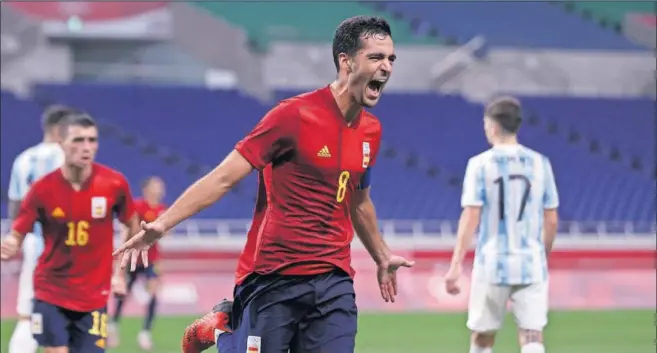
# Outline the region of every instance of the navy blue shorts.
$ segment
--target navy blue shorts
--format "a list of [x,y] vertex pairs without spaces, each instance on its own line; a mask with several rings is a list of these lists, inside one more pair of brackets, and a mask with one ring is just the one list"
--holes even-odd
[[39,300],[35,300],[33,311],[31,319],[33,336],[41,347],[69,347],[69,353],[104,353],[106,344],[108,318],[106,308],[102,308],[92,312],[80,312],[68,310]]
[[142,265],[138,265],[134,271],[128,271],[128,282],[134,282],[140,277],[144,277],[148,280],[160,277],[156,268],[156,264],[150,264],[147,268]]
[[235,287],[233,310],[234,343],[236,352],[279,353],[311,353],[354,353],[357,328],[357,309],[353,281],[346,273],[336,270],[325,274],[309,276],[258,275],[254,274],[250,276],[239,286]]

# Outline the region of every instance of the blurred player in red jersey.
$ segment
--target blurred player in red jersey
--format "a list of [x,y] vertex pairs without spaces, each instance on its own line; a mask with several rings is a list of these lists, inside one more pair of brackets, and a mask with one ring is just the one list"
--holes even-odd
[[5,260],[15,256],[20,248],[26,233],[30,232],[35,222],[42,223],[45,247],[34,274],[35,300],[31,318],[33,336],[46,353],[101,353],[105,351],[108,319],[106,312],[107,301],[111,290],[120,295],[125,294],[125,274],[118,265],[113,272],[113,257],[107,253],[113,248],[114,229],[113,224],[114,215],[129,228],[126,235],[139,230],[128,182],[121,173],[94,162],[98,146],[98,131],[94,121],[88,114],[73,112],[62,120],[60,133],[65,157],[63,167],[46,175],[34,184],[24,199],[12,226],[12,233],[4,239],[0,248],[1,259]]
[[[259,188],[253,220],[237,269],[233,303],[223,310],[221,319],[231,318],[215,331],[217,347],[220,353],[246,352],[263,353],[301,352],[306,353],[349,353],[354,352],[357,318],[350,245],[356,232],[378,267],[377,273],[382,297],[386,302],[395,300],[397,293],[396,272],[401,266],[411,267],[412,262],[393,254],[380,236],[374,206],[370,196],[370,180],[380,147],[381,127],[377,118],[362,108],[376,105],[392,72],[395,56],[390,27],[383,18],[359,16],[346,20],[337,28],[333,43],[333,57],[339,78],[326,87],[282,101],[267,114],[260,122],[235,148],[220,165],[193,185],[156,221],[142,224],[142,231],[114,253],[123,255],[122,266],[131,261],[134,270],[137,258],[170,229],[218,200],[254,169],[259,170]],[[200,349],[198,337],[191,336],[183,342],[183,350]],[[206,332],[207,326],[197,325],[193,330]]]
[[[157,303],[157,294],[160,283],[159,278],[160,274],[157,262],[159,258],[159,246],[155,244],[149,249],[148,256],[148,266],[144,266],[142,261],[138,259],[137,269],[133,272],[128,272],[127,290],[127,294],[130,294],[137,279],[141,276],[145,277],[147,290],[150,297],[143,329],[139,334],[137,338],[139,346],[144,350],[151,350],[153,345],[152,343],[151,330],[155,315]],[[134,201],[136,211],[140,219],[146,222],[153,222],[167,207],[161,202],[165,195],[165,184],[161,178],[153,176],[146,179],[142,184],[142,198],[138,199]],[[108,343],[110,347],[117,347],[119,344],[119,338],[118,325],[121,317],[123,305],[126,298],[125,296],[118,296],[116,299],[116,306],[112,321],[109,326],[109,332]]]

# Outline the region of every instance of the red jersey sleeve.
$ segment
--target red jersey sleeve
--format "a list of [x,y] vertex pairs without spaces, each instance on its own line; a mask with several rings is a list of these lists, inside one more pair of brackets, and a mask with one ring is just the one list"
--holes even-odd
[[135,211],[135,206],[130,189],[128,182],[124,176],[120,175],[119,179],[118,190],[117,201],[114,207],[114,211],[120,221],[125,224],[130,220],[133,215]]
[[374,132],[374,138],[372,142],[372,159],[370,165],[370,167],[375,165],[377,161],[381,143],[381,139],[382,133],[381,125],[377,120],[377,124],[375,126],[376,130]]
[[261,169],[271,162],[292,150],[294,147],[296,124],[298,123],[298,111],[291,102],[282,102],[267,113],[248,135],[237,144],[235,148],[254,168]]
[[13,222],[12,227],[13,230],[23,235],[30,233],[33,229],[34,224],[38,219],[40,203],[38,194],[39,184],[37,181],[30,189],[25,197],[22,201],[17,215]]

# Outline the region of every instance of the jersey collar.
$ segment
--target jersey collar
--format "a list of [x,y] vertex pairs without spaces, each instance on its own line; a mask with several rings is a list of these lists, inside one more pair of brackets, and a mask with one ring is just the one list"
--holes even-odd
[[[81,186],[80,191],[87,189],[90,184],[92,180],[95,176],[97,171],[97,167],[96,163],[92,163],[92,168],[91,172],[89,176]],[[76,191],[73,187],[71,183],[67,180],[63,174],[62,167],[60,167],[58,171],[58,173],[62,182],[66,184],[70,189]]]
[[359,113],[350,124],[348,124],[341,111],[333,95],[329,84],[322,89],[321,90],[322,95],[327,103],[330,107],[334,116],[335,116],[344,127],[349,128],[356,129],[360,123],[362,117],[365,111],[362,107]]

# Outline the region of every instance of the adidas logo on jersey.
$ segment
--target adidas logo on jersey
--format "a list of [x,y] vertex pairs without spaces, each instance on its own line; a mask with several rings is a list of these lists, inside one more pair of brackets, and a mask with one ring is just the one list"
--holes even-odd
[[327,146],[325,145],[318,153],[317,155],[318,157],[329,158],[331,157],[331,155]]
[[61,208],[58,207],[54,209],[51,215],[55,218],[61,218],[65,216],[65,214]]

